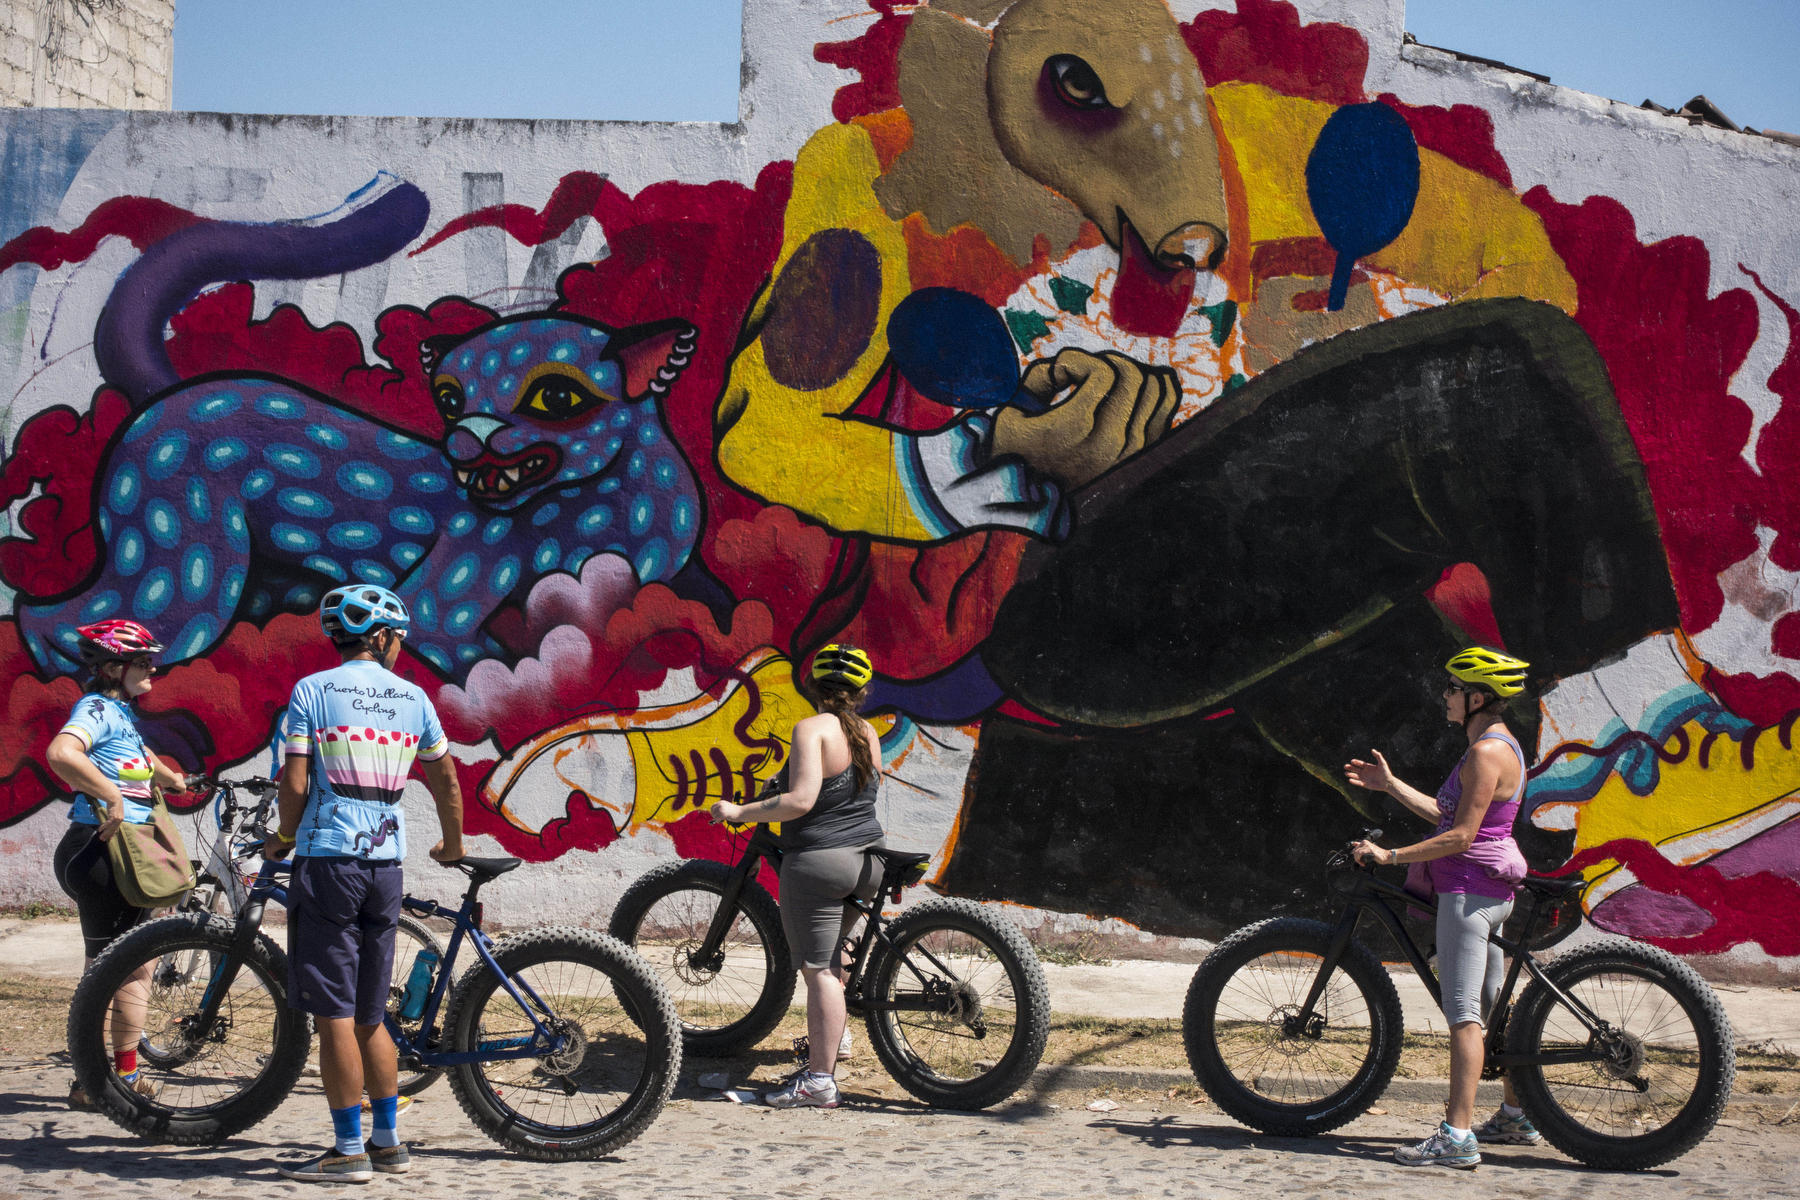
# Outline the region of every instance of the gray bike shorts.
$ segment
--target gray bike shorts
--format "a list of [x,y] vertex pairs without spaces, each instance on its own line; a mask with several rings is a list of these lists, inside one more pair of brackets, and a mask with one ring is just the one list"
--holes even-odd
[[865,851],[885,845],[880,840],[863,847],[800,850],[785,853],[781,861],[779,910],[794,969],[833,967],[836,954],[858,915],[846,901],[847,897],[872,898],[878,889],[882,873],[881,864]]
[[1504,977],[1504,956],[1500,947],[1488,940],[1491,933],[1499,929],[1513,910],[1514,900],[1467,893],[1438,893],[1436,923],[1437,967],[1444,1015],[1452,1028],[1471,1021],[1484,1026]]

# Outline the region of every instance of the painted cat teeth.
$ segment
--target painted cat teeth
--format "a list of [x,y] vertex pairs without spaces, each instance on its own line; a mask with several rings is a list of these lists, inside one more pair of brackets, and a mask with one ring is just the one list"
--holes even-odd
[[472,477],[472,473],[470,470],[458,468],[455,473],[458,483],[466,486],[470,481]]
[[501,474],[504,480],[510,484],[515,484],[519,481],[521,473],[518,466],[504,468]]

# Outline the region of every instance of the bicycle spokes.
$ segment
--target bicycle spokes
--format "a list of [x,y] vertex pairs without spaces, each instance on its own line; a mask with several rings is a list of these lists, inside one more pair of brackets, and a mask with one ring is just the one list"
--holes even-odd
[[1281,1104],[1304,1104],[1340,1091],[1361,1072],[1372,1051],[1372,1018],[1369,1000],[1342,967],[1332,972],[1312,1013],[1304,1012],[1304,1003],[1318,976],[1324,959],[1315,955],[1283,951],[1252,958],[1237,969],[1226,982],[1218,1000],[1215,1033],[1219,1054],[1229,1072],[1247,1087]]
[[1586,1062],[1548,1063],[1541,1066],[1545,1086],[1556,1103],[1586,1126],[1617,1137],[1634,1137],[1670,1121],[1692,1097],[1701,1079],[1701,1040],[1692,1017],[1662,979],[1621,972],[1591,974],[1568,985],[1568,990],[1605,1024],[1592,1034],[1567,1010],[1556,1006],[1546,1017],[1536,1050],[1547,1057],[1564,1051],[1589,1058]]

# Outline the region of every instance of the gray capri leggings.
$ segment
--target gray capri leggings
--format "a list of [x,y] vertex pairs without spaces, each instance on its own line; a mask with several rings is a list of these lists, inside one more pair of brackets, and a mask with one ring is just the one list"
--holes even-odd
[[1514,900],[1467,893],[1438,893],[1436,923],[1437,967],[1444,1014],[1451,1028],[1470,1021],[1483,1025],[1501,986],[1504,974],[1503,951],[1487,938],[1503,924],[1513,910]]
[[829,969],[856,919],[856,910],[845,903],[846,897],[873,898],[881,881],[881,865],[865,851],[886,844],[880,840],[865,847],[798,850],[786,853],[781,860],[779,909],[794,968]]

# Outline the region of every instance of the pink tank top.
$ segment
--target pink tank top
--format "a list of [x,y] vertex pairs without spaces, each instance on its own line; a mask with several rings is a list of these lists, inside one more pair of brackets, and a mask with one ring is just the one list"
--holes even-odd
[[[1521,776],[1519,785],[1510,799],[1491,801],[1476,836],[1476,846],[1463,853],[1426,863],[1434,887],[1437,893],[1465,893],[1501,898],[1511,897],[1525,872],[1525,864],[1511,832],[1525,792],[1525,759],[1522,749],[1511,733],[1496,728],[1476,740],[1503,740],[1519,759]],[[1446,832],[1453,826],[1462,795],[1460,772],[1467,753],[1436,793],[1440,818],[1436,833]]]

